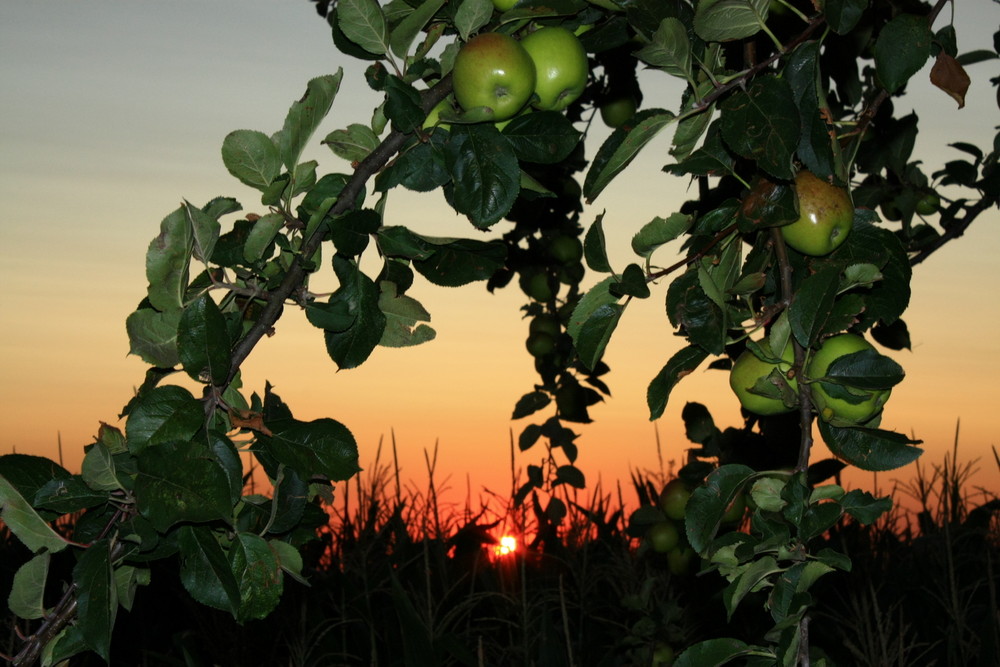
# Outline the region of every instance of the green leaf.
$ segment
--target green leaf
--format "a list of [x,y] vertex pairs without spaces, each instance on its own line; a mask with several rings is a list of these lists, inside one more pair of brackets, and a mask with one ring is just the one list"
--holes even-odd
[[661,109],[650,109],[638,112],[634,119],[634,124],[629,129],[623,128],[616,129],[601,146],[586,176],[583,189],[588,202],[593,202],[618,174],[625,169],[645,146],[661,131],[676,120],[676,116],[671,112]]
[[[193,256],[200,261],[207,264],[213,254],[215,245],[219,237],[220,231],[220,225],[216,217],[199,208],[193,206],[185,200],[183,204],[188,223],[192,230],[194,241]],[[220,210],[228,212],[232,206],[220,206]]]
[[692,343],[699,345],[711,354],[723,354],[728,326],[725,313],[709,298],[700,282],[698,269],[690,269],[674,280],[668,288],[667,295],[668,315],[672,324],[682,329]]
[[690,229],[694,218],[689,214],[673,213],[667,218],[656,217],[651,221],[643,226],[633,237],[631,243],[632,250],[638,255],[648,259],[657,248],[678,238]]
[[183,311],[179,308],[162,313],[152,308],[140,308],[126,317],[126,329],[129,339],[130,353],[138,356],[147,363],[157,368],[170,368],[180,363],[176,340],[178,324]]
[[177,534],[180,553],[180,579],[186,591],[196,600],[202,604],[234,614],[239,607],[241,599],[239,585],[228,561],[226,553],[223,549],[215,532],[206,526],[185,525],[180,527]]
[[265,258],[264,253],[270,247],[278,233],[283,227],[286,220],[282,213],[272,212],[264,215],[253,222],[243,248],[243,259],[249,262],[256,262]]
[[236,130],[226,135],[222,147],[222,159],[229,173],[246,185],[262,191],[272,184],[281,172],[282,159],[277,147],[270,137],[262,132],[251,130]]
[[707,133],[701,146],[695,150],[695,145],[705,131],[705,125],[701,121],[709,121],[712,115],[706,111],[696,116],[691,116],[681,121],[674,136],[674,143],[670,152],[679,162],[662,168],[669,173],[714,176],[721,176],[733,173],[735,161],[732,155],[724,145],[719,127],[719,121],[707,127]]
[[91,445],[84,457],[81,469],[82,478],[88,488],[98,491],[114,491],[122,489],[121,482],[117,479],[115,462],[112,454],[103,442],[98,441]]
[[692,548],[699,553],[704,553],[717,532],[724,514],[738,494],[757,473],[747,466],[736,464],[728,464],[715,469],[706,479],[704,483],[693,491],[685,507],[685,528],[688,540]]
[[350,124],[346,129],[336,130],[328,134],[322,143],[328,146],[334,154],[351,163],[361,162],[378,146],[379,142],[378,136],[366,125],[356,124]]
[[480,280],[486,280],[502,267],[506,258],[506,247],[501,241],[482,241],[467,239],[438,239],[430,237],[421,237],[432,251],[427,258],[414,258],[413,267],[423,276],[436,285],[454,287]]
[[866,349],[837,358],[829,367],[823,380],[863,390],[877,390],[891,388],[903,380],[905,374],[901,366],[890,358],[882,355],[873,349]]
[[658,68],[667,73],[686,80],[691,73],[691,46],[686,27],[678,18],[668,17],[661,21],[650,42],[634,53],[635,57],[653,67]]
[[502,136],[510,142],[518,159],[522,161],[543,164],[551,164],[565,160],[576,147],[583,135],[572,124],[563,113],[551,111],[540,111],[515,117],[503,130]]
[[[289,172],[293,174],[296,181],[301,180],[296,173],[300,157],[308,141],[329,112],[340,85],[344,70],[338,69],[337,74],[318,77],[308,82],[306,91],[302,98],[291,105],[285,119],[283,127],[272,138],[279,151],[282,161]],[[360,0],[349,0],[339,5],[342,19],[345,5],[360,4]],[[379,8],[373,0],[367,2]]]
[[374,282],[360,270],[357,264],[338,255],[334,259],[334,269],[340,281],[340,287],[331,296],[329,302],[333,306],[346,309],[346,313],[355,317],[350,327],[341,331],[325,329],[324,334],[327,351],[330,356],[341,369],[356,368],[368,358],[382,337],[386,322],[385,316],[378,307],[379,291]]
[[820,434],[832,453],[850,464],[867,471],[884,471],[896,469],[911,463],[921,455],[923,450],[913,445],[922,443],[898,433],[877,429],[833,426],[822,420],[818,420]]
[[351,210],[330,220],[330,236],[339,254],[347,256],[360,256],[367,247],[371,235],[376,233],[382,222],[381,215],[376,211],[367,208]]
[[872,524],[881,516],[892,509],[893,503],[892,498],[888,496],[880,498],[876,498],[868,492],[858,489],[849,492],[841,499],[840,503],[844,511],[863,524]]
[[[91,456],[89,450],[83,461],[84,471],[83,475],[77,475],[64,479],[51,479],[39,489],[34,496],[33,503],[34,507],[64,514],[76,512],[106,503],[109,499],[107,493],[94,490],[83,480],[87,473],[88,459]],[[102,443],[96,443],[91,451],[100,448],[107,454],[107,447]],[[116,488],[122,488],[119,484]]]
[[647,403],[650,410],[650,419],[654,420],[662,416],[672,390],[681,379],[695,370],[708,356],[708,352],[698,345],[690,345],[676,352],[651,382],[647,390]]
[[594,271],[609,273],[613,271],[608,258],[605,237],[603,230],[603,220],[604,214],[602,211],[597,217],[585,235],[584,244],[584,255],[587,266]]
[[44,605],[44,594],[51,556],[47,551],[38,554],[19,567],[14,575],[8,599],[8,607],[10,612],[23,619],[30,620],[42,618],[46,612]]
[[735,93],[721,104],[721,129],[723,138],[733,151],[746,158],[756,160],[762,169],[776,178],[790,180],[795,174],[792,159],[799,142],[800,132],[799,114],[791,87],[786,80],[773,75],[756,77],[746,90]]
[[[615,303],[602,305],[590,313],[574,338],[574,345],[581,362],[588,370],[593,370],[600,361],[624,310],[624,306]],[[574,310],[574,320],[578,311]]]
[[272,430],[271,436],[259,436],[254,449],[262,449],[299,474],[305,480],[318,475],[330,480],[341,481],[348,479],[361,469],[358,464],[358,449],[353,434],[342,424],[328,417],[308,422],[289,419],[276,424],[267,423]]
[[387,22],[381,8],[376,0],[341,0],[337,5],[337,25],[346,37],[352,42],[371,54],[385,55],[389,51]]
[[679,655],[674,663],[674,667],[720,667],[742,656],[749,655],[755,648],[738,639],[723,638],[706,640],[690,646]]
[[467,41],[472,34],[488,23],[492,15],[494,8],[492,0],[462,0],[455,13],[454,22],[462,41]]
[[553,486],[561,484],[568,484],[573,487],[579,489],[583,489],[586,485],[584,473],[576,467],[572,465],[562,465],[557,468],[555,478],[553,482]]
[[191,378],[197,381],[220,385],[228,378],[230,363],[230,342],[226,320],[213,299],[206,293],[185,307],[179,322],[177,336],[179,357],[184,369]]
[[406,295],[397,294],[397,285],[389,281],[381,281],[379,285],[380,293],[378,304],[386,319],[386,324],[379,344],[388,347],[403,347],[417,345],[435,339],[436,331],[425,324],[418,324],[418,322],[429,322],[431,316],[418,301]]
[[839,284],[839,271],[834,268],[825,268],[805,278],[796,292],[789,307],[789,318],[792,332],[799,344],[807,348],[813,345],[824,330],[824,325],[831,313]]
[[241,623],[249,620],[262,619],[268,616],[278,604],[283,588],[283,579],[277,556],[265,539],[257,535],[248,533],[238,533],[229,550],[230,568],[238,583],[240,594],[240,607],[235,615],[237,621]]
[[164,532],[178,522],[203,522],[229,519],[233,508],[230,496],[229,481],[225,471],[216,459],[208,453],[205,446],[195,442],[173,441],[145,449],[137,457],[138,474],[135,481],[136,509],[160,532]]
[[0,516],[8,529],[34,554],[41,551],[58,552],[65,548],[67,544],[32,507],[8,479],[4,475],[0,475]]
[[574,340],[578,338],[584,325],[594,312],[607,305],[616,304],[620,298],[610,293],[610,287],[618,280],[613,276],[609,276],[598,283],[588,290],[579,301],[575,307],[567,325],[567,331]]
[[137,590],[139,585],[149,585],[151,578],[151,572],[149,568],[130,565],[120,565],[113,570],[113,575],[115,580],[116,596],[120,605],[127,611],[131,611]]
[[643,299],[648,298],[651,294],[646,279],[646,274],[642,267],[635,263],[630,263],[625,268],[619,278],[619,280],[610,287],[611,294],[617,296],[628,296]]
[[393,162],[389,165],[376,177],[375,186],[376,191],[386,191],[397,185],[402,185],[408,189],[419,192],[426,192],[434,190],[450,182],[451,178],[445,154],[449,134],[447,131],[437,130],[429,136],[428,141],[419,141],[401,151]]
[[850,32],[857,24],[869,4],[869,0],[826,0],[823,9],[824,15],[832,30],[838,34],[844,35]]
[[186,209],[182,206],[170,214],[161,222],[160,233],[149,245],[146,257],[146,275],[149,282],[147,297],[152,307],[161,312],[181,309],[184,304],[184,297],[188,284],[190,260],[194,244],[192,229],[188,221]]
[[73,570],[73,578],[77,588],[77,624],[80,629],[84,643],[106,661],[110,663],[111,636],[115,621],[118,603],[114,582],[109,540],[103,539],[91,545],[84,550]]
[[426,0],[407,14],[395,27],[392,31],[389,40],[389,45],[392,53],[401,58],[406,57],[414,40],[421,32],[434,15],[444,4],[445,0]]
[[801,45],[792,53],[784,70],[784,76],[790,83],[799,112],[801,129],[797,154],[807,169],[822,179],[841,174],[834,148],[837,144],[833,138],[837,133],[836,128],[826,122],[830,111],[821,107],[821,93],[823,81],[819,65],[821,42],[811,41]]
[[694,18],[694,28],[697,35],[707,42],[722,42],[747,38],[759,32],[767,18],[770,0],[702,0],[697,6]]
[[783,569],[772,556],[765,556],[747,564],[723,591],[722,596],[727,612],[727,619],[731,619],[739,603],[750,593],[763,587],[767,584],[770,577],[783,571]]
[[927,17],[903,13],[897,15],[887,24],[880,31],[874,47],[875,64],[877,76],[887,92],[894,93],[922,68],[930,55],[933,36]]
[[526,394],[519,399],[516,404],[511,419],[519,419],[528,416],[548,406],[551,402],[551,398],[548,393],[541,391],[534,391]]
[[130,451],[134,454],[138,454],[148,448],[169,441],[190,439],[203,426],[205,418],[203,405],[184,388],[174,385],[156,387],[141,395],[138,402],[133,405],[126,426],[126,436]]
[[457,211],[466,215],[474,225],[480,228],[488,228],[506,215],[510,210],[520,190],[520,167],[512,145],[496,128],[491,122],[455,127],[445,152],[446,161],[454,185],[453,204]]
[[389,76],[386,81],[385,90],[387,95],[384,107],[385,114],[391,122],[394,130],[403,133],[408,133],[421,126],[426,115],[421,106],[421,100],[420,93],[410,84],[395,76]]

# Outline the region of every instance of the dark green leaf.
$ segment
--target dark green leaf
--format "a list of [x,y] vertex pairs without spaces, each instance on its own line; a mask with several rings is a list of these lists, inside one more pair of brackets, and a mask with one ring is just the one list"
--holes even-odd
[[864,390],[872,390],[887,389],[901,382],[905,375],[900,365],[890,358],[880,354],[872,348],[845,355],[834,360],[827,370],[825,380],[835,383],[849,386]]
[[177,347],[177,328],[182,312],[181,308],[163,312],[147,307],[141,307],[126,317],[126,329],[129,339],[130,353],[138,356],[147,363],[157,368],[170,368],[180,363]]
[[663,19],[649,43],[634,53],[635,57],[653,67],[658,68],[674,76],[685,79],[691,74],[691,44],[687,29],[679,19],[672,17],[668,17]]
[[214,385],[220,385],[228,378],[230,362],[230,342],[225,318],[212,298],[206,293],[186,306],[180,318],[177,334],[178,353],[184,369],[191,378],[200,382],[209,382]]
[[231,568],[226,554],[219,542],[220,536],[209,527],[185,525],[178,528],[178,544],[180,551],[180,579],[186,591],[200,603],[234,615],[240,604],[240,592],[238,583]]
[[757,473],[746,465],[730,464],[719,467],[708,476],[703,484],[694,490],[685,507],[685,528],[688,540],[693,549],[701,554],[705,552],[715,535],[725,512],[741,490]]
[[184,304],[184,295],[188,285],[190,261],[194,245],[194,235],[184,206],[169,214],[161,223],[159,235],[149,244],[146,257],[146,275],[149,282],[147,297],[151,306],[157,310],[163,312],[181,309]]
[[488,228],[506,215],[510,210],[520,190],[520,168],[512,145],[496,128],[491,122],[468,125],[455,126],[445,154],[454,187],[453,202],[456,210],[468,216],[471,222],[479,228]]
[[572,124],[563,113],[551,111],[540,111],[515,117],[503,130],[502,135],[510,142],[518,159],[522,161],[543,164],[551,164],[565,160],[576,147],[582,135]]
[[902,13],[896,16],[880,31],[874,47],[874,54],[876,70],[879,80],[889,93],[894,93],[922,68],[930,54],[933,35],[926,16]]
[[230,568],[238,583],[241,603],[235,617],[238,622],[266,618],[279,602],[283,588],[283,577],[275,552],[271,549],[266,540],[255,534],[238,533],[229,550]]
[[274,424],[267,422],[273,433],[269,436],[260,436],[254,450],[262,449],[279,461],[297,472],[300,477],[307,479],[317,476],[336,481],[346,480],[359,471],[357,444],[352,434],[343,424],[328,418],[306,422],[290,419]]
[[769,578],[783,571],[772,556],[764,556],[750,563],[744,568],[739,573],[723,591],[722,596],[727,612],[727,619],[731,619],[739,603],[750,593],[766,583]]
[[73,570],[73,578],[77,588],[77,625],[87,646],[107,662],[110,662],[111,636],[115,621],[118,604],[111,560],[111,542],[105,539],[92,544],[84,550]]
[[430,315],[417,300],[397,292],[398,288],[396,284],[390,281],[380,281],[379,307],[386,318],[386,325],[379,345],[390,347],[403,347],[417,345],[435,339],[436,331],[422,322],[430,321]]
[[698,3],[694,19],[694,28],[699,37],[708,42],[730,41],[747,38],[759,32],[767,18],[770,0],[705,0]]
[[68,546],[63,538],[53,530],[46,520],[35,511],[27,499],[23,497],[16,487],[2,475],[0,475],[0,515],[6,527],[34,554],[41,551],[58,552]]
[[462,0],[455,12],[455,26],[462,40],[467,41],[472,34],[488,23],[493,13],[494,8],[493,3],[488,0]]
[[869,0],[826,0],[823,10],[826,21],[834,32],[844,35],[850,32],[857,24],[869,4]]
[[354,321],[349,328],[342,331],[324,330],[327,352],[340,369],[355,368],[366,360],[377,345],[383,334],[386,322],[385,316],[378,307],[379,291],[374,282],[360,270],[357,264],[338,255],[334,259],[334,267],[341,285],[330,297],[329,304],[345,304],[337,308],[346,307],[346,313],[354,315]]
[[667,299],[668,316],[674,326],[680,327],[692,343],[698,345],[711,354],[722,354],[725,345],[727,325],[724,312],[709,297],[700,283],[698,270],[689,270],[673,281],[668,288]]
[[682,137],[682,131],[691,127],[691,122],[696,119],[710,120],[710,114],[704,113],[699,116],[687,118],[679,123],[677,132],[674,137],[675,144],[670,153],[680,161],[676,164],[667,165],[663,168],[667,173],[712,176],[722,176],[732,173],[735,161],[732,155],[726,148],[722,139],[719,122],[711,124],[701,146],[691,152],[703,128],[699,129],[699,134],[690,145],[678,143]]
[[797,155],[807,169],[820,178],[824,179],[839,174],[834,153],[836,130],[833,126],[827,123],[828,109],[821,108],[821,101],[817,91],[822,82],[819,65],[821,42],[811,41],[803,44],[792,53],[784,70],[784,75],[790,83],[796,104],[799,108],[801,132],[797,151]]
[[10,613],[27,620],[39,619],[46,615],[46,609],[44,603],[44,596],[51,557],[50,552],[42,552],[24,563],[15,572],[8,597],[8,605]]
[[82,476],[74,476],[67,479],[53,479],[40,488],[34,497],[33,506],[66,514],[97,506],[108,501],[108,494],[96,491],[85,483]]
[[435,131],[427,141],[417,142],[411,147],[401,151],[394,162],[383,170],[376,179],[376,190],[385,191],[398,184],[417,192],[433,191],[451,181],[451,174],[448,168],[445,153],[448,133],[444,131]]
[[631,241],[631,249],[638,255],[648,259],[657,248],[678,238],[690,229],[694,218],[689,214],[674,213],[666,218],[657,217],[644,225],[633,237]]
[[405,59],[414,40],[421,32],[434,15],[444,4],[444,0],[425,0],[404,17],[391,31],[389,42],[392,53],[401,58]]
[[[600,360],[624,310],[624,306],[615,303],[601,305],[587,315],[586,319],[573,337],[575,346],[581,362],[587,369],[593,369]],[[573,311],[575,320],[577,311]]]
[[795,174],[792,158],[799,143],[800,131],[799,113],[791,87],[785,79],[769,74],[754,79],[746,91],[741,91],[726,99],[721,105],[722,135],[727,145],[738,154],[746,158],[755,160],[762,169],[776,178],[790,180]]
[[647,403],[650,410],[650,419],[654,420],[662,416],[672,390],[681,379],[692,372],[708,357],[708,353],[701,347],[697,345],[689,345],[675,353],[663,368],[651,382],[647,390]]
[[329,146],[334,154],[352,163],[356,163],[365,159],[379,144],[378,136],[368,126],[359,124],[351,124],[346,129],[336,130],[328,134],[322,143]]
[[551,397],[547,393],[540,391],[534,391],[526,394],[519,399],[516,404],[511,419],[519,419],[532,414],[544,408],[551,403]]
[[381,214],[371,209],[355,209],[332,219],[329,223],[331,237],[338,253],[347,256],[357,256],[362,254],[367,246],[371,235],[375,233],[381,225]]
[[637,113],[629,129],[617,128],[600,147],[585,178],[583,191],[589,203],[594,201],[597,197],[618,174],[626,168],[642,149],[661,131],[676,119],[674,113],[661,109],[648,109]]
[[138,454],[150,447],[169,441],[190,439],[203,426],[205,418],[204,407],[185,389],[175,385],[164,385],[152,389],[144,394],[132,408],[126,426],[126,436],[130,451],[134,454]]
[[419,92],[410,84],[395,76],[390,76],[386,83],[387,96],[385,106],[385,114],[391,122],[394,130],[403,133],[408,133],[421,126],[426,115],[421,106],[421,100]]
[[720,667],[739,657],[747,655],[755,649],[741,640],[729,638],[706,640],[691,646],[682,652],[674,663],[674,667]]
[[789,308],[789,318],[792,332],[799,344],[806,348],[812,346],[824,330],[824,325],[833,307],[839,283],[839,270],[825,268],[805,278],[794,295]]
[[913,440],[901,434],[880,429],[852,428],[835,427],[819,419],[820,434],[832,453],[850,464],[867,471],[883,471],[892,470],[909,464],[921,455],[923,450],[911,445],[920,444],[920,440]]
[[451,287],[460,286],[479,280],[486,280],[502,267],[506,257],[506,246],[500,241],[482,241],[466,239],[435,239],[423,237],[432,251],[427,258],[415,259],[413,265],[416,270],[431,282],[437,285]]
[[876,498],[868,492],[858,489],[849,492],[840,500],[840,504],[845,512],[863,524],[871,524],[892,508],[893,504],[892,498],[888,496]]
[[629,296],[644,299],[649,297],[651,293],[646,281],[646,275],[642,268],[637,264],[633,263],[626,266],[620,277],[619,281],[610,286],[610,293],[615,296]]
[[842,508],[838,502],[824,502],[809,505],[802,518],[799,528],[799,538],[805,542],[821,535],[836,524],[842,515]]
[[604,214],[602,211],[588,230],[585,236],[584,243],[584,256],[588,267],[592,270],[607,273],[611,273],[613,270],[608,259],[605,238],[603,230],[603,220]]
[[144,450],[137,457],[138,474],[135,481],[136,508],[158,531],[164,532],[178,522],[203,522],[230,518],[233,506],[231,501],[229,480],[224,469],[201,443],[177,441],[162,443]]

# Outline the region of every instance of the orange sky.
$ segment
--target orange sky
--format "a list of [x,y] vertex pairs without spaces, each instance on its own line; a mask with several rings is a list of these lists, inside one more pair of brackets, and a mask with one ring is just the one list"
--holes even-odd
[[[162,3],[4,3],[0,8],[0,152],[0,191],[6,214],[0,224],[0,345],[2,432],[0,449],[54,456],[60,434],[67,466],[74,469],[101,421],[112,422],[146,369],[139,359],[129,356],[123,321],[145,293],[144,253],[160,222],[183,198],[199,205],[218,194],[236,196],[248,211],[261,212],[257,196],[227,175],[218,153],[224,135],[236,127],[274,132],[309,78],[351,65],[331,47],[325,26],[304,1],[283,5],[259,1],[189,4],[183,13]],[[269,380],[299,418],[333,417],[347,424],[360,443],[362,466],[370,462],[380,438],[395,430],[405,477],[424,482],[423,452],[439,444],[439,472],[464,499],[467,473],[475,496],[483,485],[505,493],[509,484],[509,431],[524,427],[509,420],[514,403],[535,382],[534,366],[522,347],[527,325],[520,318],[521,294],[514,288],[490,296],[481,285],[449,290],[419,282],[411,293],[431,311],[437,340],[412,349],[379,349],[363,367],[338,373],[324,351],[322,335],[291,310],[278,325],[278,336],[265,340],[245,367],[246,386],[261,393]],[[1000,477],[990,447],[1000,445],[996,379],[1000,374],[1000,262],[1000,216],[993,210],[966,235],[916,270],[908,320],[914,351],[891,354],[909,373],[887,407],[883,425],[926,440],[925,465],[936,464],[951,447],[959,418],[961,459],[982,458],[976,484],[1000,490]],[[658,467],[654,431],[645,407],[645,386],[679,345],[663,313],[663,284],[649,300],[631,305],[607,353],[613,399],[591,411],[596,423],[580,429],[581,465],[591,483],[628,486],[629,469]],[[605,229],[618,264],[625,263],[632,234],[654,216],[673,213],[685,197],[683,181],[660,173],[669,139],[665,135],[583,214],[585,226],[606,208]],[[923,131],[915,154],[928,165],[959,157],[944,147],[953,140],[978,143],[987,149],[999,117],[988,79],[998,73],[995,61],[975,66],[967,109],[957,113],[950,98],[923,83],[910,86]],[[739,412],[722,372],[703,371],[684,380],[657,426],[666,460],[679,461],[686,446],[679,412],[688,399],[709,405],[720,427],[738,424]],[[440,194],[399,193],[390,199],[389,220],[433,235],[479,235],[444,205]],[[353,66],[321,134],[368,118],[377,99]],[[962,49],[989,47],[1000,9],[990,2],[958,7]],[[646,105],[676,108],[677,88],[671,84],[648,93]],[[345,163],[317,147],[321,170],[347,170]],[[541,450],[517,457],[518,468],[538,460]],[[880,477],[881,485],[913,473],[905,470]],[[661,87],[666,77],[646,77]]]

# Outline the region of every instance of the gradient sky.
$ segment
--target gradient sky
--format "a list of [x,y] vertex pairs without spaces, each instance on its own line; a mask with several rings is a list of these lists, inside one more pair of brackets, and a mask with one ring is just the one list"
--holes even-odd
[[[0,226],[0,411],[3,421],[0,449],[56,457],[60,437],[66,466],[78,470],[83,445],[92,440],[101,420],[112,424],[146,369],[140,359],[129,356],[124,320],[145,294],[144,255],[163,218],[186,199],[199,206],[218,194],[236,197],[248,212],[262,212],[258,195],[229,176],[220,159],[221,140],[234,128],[275,132],[310,78],[346,67],[341,92],[310,153],[324,173],[349,168],[317,143],[326,132],[368,119],[379,98],[364,84],[359,67],[333,49],[328,29],[306,1],[236,0],[152,2],[5,0],[0,6],[0,187],[4,213]],[[464,497],[468,482],[475,497],[484,486],[505,495],[510,483],[509,441],[525,424],[509,420],[514,403],[537,379],[524,346],[523,299],[516,287],[491,296],[482,285],[450,290],[419,281],[411,293],[430,310],[438,338],[411,350],[379,348],[364,366],[339,373],[325,352],[321,333],[290,309],[244,367],[245,388],[260,393],[268,380],[300,419],[332,417],[345,423],[357,437],[363,466],[369,466],[380,440],[395,432],[404,477],[420,487],[426,478],[424,452],[438,446],[438,478]],[[1000,374],[1000,223],[993,210],[958,240],[916,270],[908,320],[914,351],[891,354],[909,374],[887,406],[883,426],[925,439],[924,465],[940,464],[960,421],[960,460],[981,459],[974,484],[1000,490],[1000,476],[990,448],[1000,443],[997,379]],[[739,423],[739,411],[722,372],[703,371],[683,380],[660,422],[650,423],[645,402],[646,385],[680,344],[663,314],[664,283],[649,300],[631,304],[607,353],[613,399],[591,410],[596,423],[580,428],[580,462],[592,489],[600,477],[607,491],[619,480],[627,490],[629,469],[659,469],[654,428],[659,432],[665,462],[680,462],[687,447],[679,414],[686,400],[707,403],[721,428]],[[988,149],[1000,117],[989,81],[1000,69],[995,61],[974,65],[967,108],[957,112],[952,100],[926,83],[926,69],[897,108],[913,105],[922,120],[916,156],[930,166],[961,156],[946,144],[965,140]],[[586,227],[603,210],[614,265],[625,265],[631,236],[652,217],[673,213],[686,198],[684,181],[660,173],[670,138],[663,135],[584,213]],[[400,193],[390,198],[386,222],[410,225],[423,234],[482,237],[437,194]],[[960,49],[988,48],[1000,19],[1000,5],[965,1],[956,7]],[[676,109],[679,87],[666,76],[654,75],[644,105]],[[906,469],[879,476],[882,489],[914,472]],[[517,456],[518,468],[542,458],[541,449]],[[607,133],[600,129],[592,135],[591,155]]]

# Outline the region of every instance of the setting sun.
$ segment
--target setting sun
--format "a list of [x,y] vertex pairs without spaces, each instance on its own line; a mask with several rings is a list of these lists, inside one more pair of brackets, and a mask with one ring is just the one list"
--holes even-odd
[[517,539],[513,536],[505,535],[500,538],[499,544],[494,547],[494,553],[498,556],[505,556],[511,554],[517,550]]

